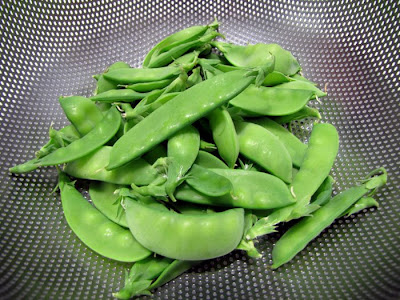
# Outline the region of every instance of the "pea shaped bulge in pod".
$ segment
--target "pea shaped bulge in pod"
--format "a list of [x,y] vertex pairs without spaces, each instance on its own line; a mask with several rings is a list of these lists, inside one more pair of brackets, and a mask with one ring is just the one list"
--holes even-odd
[[174,259],[194,261],[195,260],[203,260],[215,258],[229,253],[237,247],[243,236],[244,222],[244,210],[240,208],[226,210],[222,212],[198,214],[182,214],[172,211],[164,211],[132,200],[125,201],[127,220],[130,229],[135,238],[146,248],[160,255]]

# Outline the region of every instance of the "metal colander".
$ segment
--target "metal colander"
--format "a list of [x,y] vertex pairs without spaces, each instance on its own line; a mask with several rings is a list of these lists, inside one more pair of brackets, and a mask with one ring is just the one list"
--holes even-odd
[[[255,261],[240,251],[203,263],[154,291],[154,299],[400,299],[399,152],[400,127],[399,112],[399,7],[397,1],[293,1],[229,1],[225,0],[177,1],[166,0],[154,1],[89,1],[77,0],[35,1],[3,0],[0,9],[0,44],[1,54],[0,77],[0,150],[1,154],[0,219],[0,299],[107,299],[123,285],[123,272],[131,264],[118,263],[97,255],[85,246],[70,230],[64,218],[58,193],[52,193],[57,181],[56,169],[46,167],[24,175],[15,176],[8,173],[8,168],[31,158],[47,139],[48,128],[53,121],[55,128],[61,128],[67,121],[58,102],[59,95],[77,95],[90,96],[95,86],[92,76],[119,59],[139,67],[148,50],[163,37],[188,26],[208,24],[216,17],[221,23],[220,29],[228,41],[240,44],[274,41],[294,53],[303,68],[303,74],[323,87],[327,84],[328,94],[318,106],[325,122],[333,123],[339,131],[341,145],[333,172],[336,192],[352,186],[372,169],[383,166],[389,171],[389,183],[376,196],[381,205],[378,209],[369,209],[350,217],[338,220],[289,263],[275,271],[269,269],[272,247],[286,227],[280,227],[277,233],[258,239],[256,245],[264,257]],[[306,142],[311,126],[311,121],[294,123],[293,131]]]

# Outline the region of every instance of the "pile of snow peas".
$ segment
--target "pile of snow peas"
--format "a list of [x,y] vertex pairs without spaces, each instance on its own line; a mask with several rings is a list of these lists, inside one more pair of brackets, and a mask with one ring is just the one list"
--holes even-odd
[[[222,256],[235,250],[244,251],[254,259],[261,256],[254,244],[255,238],[274,232],[279,223],[300,219],[277,242],[272,250],[273,270],[288,262],[336,219],[379,204],[372,196],[388,179],[384,167],[374,170],[356,186],[333,195],[334,178],[330,174],[339,150],[339,137],[335,126],[320,121],[322,115],[310,104],[328,95],[302,75],[300,64],[293,54],[276,44],[237,45],[224,42],[216,21],[208,25],[189,27],[166,37],[149,51],[140,68],[134,68],[123,62],[116,62],[94,77],[97,83],[92,97],[73,96],[61,97],[58,101],[71,124],[59,130],[50,127],[48,141],[31,160],[9,169],[13,173],[25,173],[44,166],[56,166],[62,205],[67,223],[82,242],[98,254],[117,261],[134,263],[120,291],[112,294],[119,299],[127,299],[140,295],[149,295],[153,289],[171,280],[202,261]],[[315,118],[307,145],[291,133],[291,121]],[[75,186],[76,182],[88,182],[90,203]]]

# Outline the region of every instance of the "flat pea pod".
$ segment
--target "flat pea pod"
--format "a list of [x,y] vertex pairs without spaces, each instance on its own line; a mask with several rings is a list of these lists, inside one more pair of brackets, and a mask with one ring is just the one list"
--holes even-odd
[[201,36],[210,28],[217,28],[219,23],[215,22],[211,24],[206,26],[194,26],[186,28],[180,31],[174,33],[168,36],[161,41],[150,50],[144,59],[143,63],[143,67],[147,67],[151,60],[153,56],[166,51],[180,44],[188,42],[196,39]]
[[39,164],[42,166],[56,165],[66,163],[80,158],[85,156],[98,149],[112,138],[117,132],[121,123],[121,117],[118,111],[115,107],[112,107],[98,124],[88,133],[83,137],[73,142],[66,147],[60,148],[39,160]]
[[116,168],[145,153],[155,145],[167,139],[180,129],[194,122],[218,107],[224,104],[241,92],[254,80],[254,76],[245,76],[246,71],[236,71],[217,76],[196,85],[189,89],[182,92],[174,98],[163,105],[133,127],[114,144],[110,159],[109,170]]
[[275,117],[270,118],[277,123],[282,124],[290,123],[292,121],[305,119],[303,118],[315,118],[320,119],[322,118],[318,110],[314,108],[312,108],[306,105],[298,111],[294,113],[287,115]]
[[126,89],[130,89],[135,91],[138,92],[150,92],[157,89],[161,89],[164,88],[170,84],[174,79],[174,77],[161,80],[156,81],[146,82],[137,83],[125,86]]
[[125,212],[120,203],[120,196],[114,192],[123,186],[110,183],[98,181],[91,181],[89,187],[89,194],[92,201],[96,208],[110,220],[119,225],[128,229],[128,225],[126,221],[126,217]]
[[62,205],[65,217],[69,226],[81,241],[94,251],[101,255],[114,260],[125,262],[134,262],[145,258],[149,256],[151,252],[138,243],[132,235],[130,231],[111,221],[90,204],[75,188],[64,173],[59,173],[59,185]]
[[199,192],[208,196],[216,197],[225,195],[232,191],[233,187],[231,182],[227,178],[216,173],[208,169],[194,164],[190,170],[187,177],[186,182],[192,187]]
[[333,185],[335,181],[332,176],[329,175],[324,181],[311,198],[311,203],[316,204],[314,205],[322,206],[326,204],[331,198],[333,187]]
[[313,91],[288,89],[279,89],[275,87],[264,87],[262,86],[258,87],[254,85],[251,85],[228,103],[247,112],[249,112],[259,116],[277,116],[288,115],[297,112],[305,106],[311,98],[313,94]]
[[[295,255],[305,248],[307,244],[320,234],[323,230],[329,226],[344,212],[366,194],[371,192],[366,183],[357,187],[353,187],[338,194],[322,207],[317,210],[310,216],[304,218],[294,225],[277,241],[272,251],[273,269],[277,268],[291,260]],[[385,175],[380,175],[380,177],[385,177]],[[386,183],[386,179],[385,179],[383,184]]]
[[289,76],[297,73],[300,69],[300,65],[294,56],[288,51],[284,49],[278,44],[266,44],[258,43],[260,44],[242,46],[221,42],[212,42],[212,45],[218,48],[223,53],[225,57],[232,65],[242,67],[253,67],[263,65],[271,54],[275,57],[275,65],[274,70]]
[[219,169],[229,168],[224,162],[212,154],[208,152],[200,150],[196,159],[194,163],[205,168],[221,168]]
[[317,97],[323,97],[327,95],[327,93],[322,91],[317,87],[313,84],[305,81],[299,80],[295,80],[297,81],[292,81],[280,84],[275,86],[277,88],[287,89],[304,90],[312,91],[314,94],[312,97],[313,99]]
[[372,197],[371,197],[366,196],[361,198],[344,212],[340,217],[344,216],[348,216],[347,217],[353,214],[355,214],[365,209],[373,207],[379,207],[379,203]]
[[97,80],[96,87],[94,94],[95,95],[105,92],[109,90],[116,89],[118,85],[114,82],[110,81],[103,76],[105,72],[106,73],[113,70],[121,69],[126,68],[130,68],[130,65],[124,62],[120,61],[114,63],[107,68],[104,73],[99,75]]
[[262,172],[242,170],[238,169],[209,169],[212,171],[228,179],[232,184],[233,188],[230,193],[220,197],[210,197],[195,190],[188,185],[182,184],[177,190],[175,196],[178,200],[186,201],[199,204],[227,207],[240,207],[248,209],[256,209],[258,210],[282,207],[294,203],[294,199],[291,195],[289,190],[284,182],[275,176]]
[[242,208],[230,209],[222,212],[201,214],[179,214],[173,211],[162,211],[158,209],[152,208],[135,201],[125,201],[127,219],[129,227],[133,235],[143,246],[160,255],[174,259],[194,261],[210,259],[225,255],[235,249],[239,243],[243,234],[244,218],[244,212]]
[[212,111],[207,117],[209,121],[214,141],[217,147],[218,152],[220,156],[226,163],[230,168],[234,167],[236,162],[239,155],[239,143],[238,138],[233,121],[228,111],[223,107],[219,107]]
[[71,123],[82,136],[83,136],[90,132],[103,118],[103,114],[99,108],[89,99],[84,97],[78,96],[72,96],[68,97],[60,97],[59,102],[66,116]]
[[176,188],[184,179],[185,174],[192,166],[198,154],[200,143],[200,135],[197,129],[193,125],[188,125],[177,132],[169,139],[167,144],[168,162],[167,180],[165,184],[165,190],[168,196],[173,200],[175,200],[173,194]]
[[103,146],[94,152],[79,159],[69,162],[66,166],[64,170],[67,174],[76,178],[95,180],[117,184],[124,185],[129,185],[133,183],[137,185],[147,185],[159,177],[158,171],[143,159],[139,158],[130,162],[123,166],[111,171],[106,170],[106,167],[109,161],[111,150],[111,146]]
[[157,81],[177,76],[181,71],[180,66],[170,66],[166,67],[156,68],[151,69],[133,68],[128,68],[113,70],[103,75],[105,78],[118,84],[131,84],[145,82]]
[[114,90],[110,90],[96,95],[91,97],[90,100],[94,101],[105,102],[103,103],[124,102],[134,102],[148,96],[148,93],[145,93],[137,92],[131,89],[116,89]]
[[292,160],[288,151],[279,139],[273,134],[261,126],[256,124],[245,122],[236,122],[235,124],[239,139],[239,145],[240,153],[266,170],[284,181],[288,183],[292,183]]
[[279,124],[268,118],[261,118],[257,119],[253,119],[250,121],[261,126],[276,136],[285,147],[288,151],[291,157],[293,165],[297,167],[300,167],[306,152],[307,146],[303,143],[294,135],[282,126]]

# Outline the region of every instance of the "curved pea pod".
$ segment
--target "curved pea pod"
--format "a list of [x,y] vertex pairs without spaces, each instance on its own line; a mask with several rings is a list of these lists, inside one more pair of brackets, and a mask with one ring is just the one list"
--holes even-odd
[[71,96],[69,97],[60,97],[59,102],[66,116],[71,123],[77,130],[82,136],[83,136],[90,132],[103,118],[103,114],[99,108],[89,99],[84,97],[78,96]]
[[142,82],[129,85],[126,85],[125,88],[133,90],[137,92],[151,92],[151,91],[164,88],[170,84],[175,78],[171,77],[173,78],[169,78],[161,80],[148,82]]
[[180,129],[188,125],[193,123],[216,108],[224,104],[234,97],[249,85],[254,80],[254,76],[245,76],[246,71],[236,71],[217,76],[196,85],[189,89],[182,92],[174,98],[163,105],[133,127],[114,144],[110,159],[110,163],[108,169],[116,168],[138,157],[149,150],[155,145],[167,139]]
[[312,99],[326,96],[327,94],[328,93],[322,91],[317,87],[313,84],[305,81],[299,80],[295,80],[297,81],[292,81],[280,84],[274,87],[279,88],[286,89],[303,90],[312,91],[313,93]]
[[104,215],[110,220],[119,225],[128,228],[125,212],[120,203],[120,196],[114,192],[123,186],[110,183],[98,181],[92,181],[89,186],[89,194],[92,201],[96,208]]
[[365,209],[373,207],[379,207],[379,203],[372,197],[366,196],[361,198],[344,212],[345,213],[342,213],[340,217],[344,216],[348,216],[347,217],[353,214],[355,214]]
[[83,137],[73,142],[66,147],[60,148],[39,160],[39,165],[44,166],[63,164],[81,158],[98,149],[112,138],[117,132],[120,127],[121,122],[121,118],[120,114],[116,108],[112,107],[98,124],[88,133]]
[[111,151],[111,146],[103,146],[95,152],[74,161],[68,163],[65,168],[64,171],[71,176],[78,178],[103,181],[106,182],[123,185],[129,185],[133,183],[137,185],[145,185],[149,184],[159,177],[159,175],[157,170],[144,160],[140,158],[114,170],[109,171],[105,168],[108,164]]
[[279,139],[273,134],[261,126],[256,124],[244,122],[236,122],[235,124],[239,139],[239,145],[240,153],[266,170],[289,184],[292,180],[292,160],[288,151]]
[[227,178],[216,173],[210,170],[194,164],[188,174],[186,181],[188,184],[196,190],[205,195],[215,197],[224,195],[232,191],[233,187],[231,182]]
[[212,171],[228,179],[232,184],[233,188],[230,193],[219,197],[214,197],[208,196],[197,191],[188,185],[182,184],[177,190],[175,196],[177,199],[194,203],[207,205],[229,207],[240,207],[248,209],[258,209],[256,210],[275,208],[286,206],[294,203],[294,199],[291,195],[289,190],[284,182],[275,176],[261,172],[251,171],[236,169],[209,169]]
[[314,205],[322,206],[326,204],[331,198],[333,187],[333,185],[335,181],[332,176],[329,175],[313,195],[311,199],[311,203],[316,204]]
[[169,50],[174,47],[178,46],[178,45],[192,41],[198,38],[204,34],[209,28],[218,28],[218,24],[219,23],[215,22],[211,24],[204,26],[194,26],[186,28],[180,31],[174,33],[168,36],[161,41],[150,50],[146,56],[143,62],[143,67],[147,67],[153,57],[154,56]]
[[198,130],[191,125],[190,125],[183,128],[172,136],[168,141],[167,147],[168,159],[169,163],[168,164],[167,180],[165,184],[165,191],[172,200],[175,200],[173,194],[177,186],[184,180],[186,172],[191,168],[198,154],[200,143],[200,136]]
[[[367,188],[368,184],[364,183],[363,185],[351,188],[340,193],[333,198],[326,204],[317,210],[310,216],[304,218],[289,229],[276,243],[272,251],[273,269],[277,268],[291,260],[294,256],[306,247],[309,242],[319,235],[322,231],[333,223],[335,219],[339,217],[350,207],[365,195],[371,193],[371,189]],[[381,183],[386,184],[386,171],[383,170],[385,174],[378,176],[385,179]]]
[[264,86],[256,87],[255,85],[251,85],[228,103],[245,111],[253,114],[256,116],[277,116],[288,115],[297,112],[305,106],[311,98],[314,92],[310,91],[304,90],[280,89],[273,87],[262,87]]
[[203,81],[202,77],[200,73],[200,67],[198,67],[192,70],[192,74],[188,77],[187,84],[187,88],[189,88]]
[[174,259],[194,261],[214,258],[225,255],[235,249],[239,243],[243,234],[244,218],[244,211],[240,208],[227,210],[223,212],[199,214],[179,214],[173,211],[162,211],[158,209],[152,208],[135,201],[125,201],[127,219],[129,227],[133,235],[143,246],[160,255]]
[[299,167],[304,158],[307,147],[307,145],[303,144],[299,139],[281,125],[268,118],[262,118],[258,119],[251,119],[252,122],[261,126],[276,136],[279,140],[285,147],[288,151],[291,157],[294,166]]
[[259,43],[259,44],[243,46],[220,42],[212,42],[212,45],[218,48],[223,53],[225,57],[232,65],[242,67],[253,67],[263,65],[269,56],[273,55],[275,58],[275,65],[274,70],[289,76],[297,73],[300,69],[300,65],[294,56],[288,51],[277,44],[265,44]]
[[59,173],[59,185],[62,205],[65,217],[69,226],[81,241],[94,251],[101,255],[114,260],[125,262],[133,262],[143,259],[151,254],[151,252],[138,243],[132,235],[130,231],[111,221],[90,204],[74,187],[65,174]]
[[105,92],[109,90],[115,89],[117,88],[117,84],[105,78],[104,78],[103,74],[108,72],[114,70],[126,68],[130,68],[130,65],[124,62],[120,61],[114,63],[107,68],[104,73],[99,75],[97,79],[96,88],[94,94],[94,95],[99,94]]
[[196,159],[194,163],[202,167],[207,168],[219,168],[223,169],[225,168],[229,168],[224,162],[212,154],[208,152],[200,150]]
[[320,119],[322,118],[318,110],[314,108],[312,108],[306,105],[298,111],[292,114],[276,117],[271,117],[272,120],[279,124],[284,124],[297,120],[301,120],[305,118],[315,118]]
[[233,168],[237,160],[239,153],[239,143],[238,138],[233,121],[228,111],[224,107],[219,107],[212,111],[207,117],[209,121],[214,141],[217,147],[218,152],[220,156],[226,163],[230,168]]
[[147,96],[148,96],[149,93],[143,93],[137,92],[131,89],[114,89],[116,90],[111,90],[101,93],[91,97],[90,100],[108,103],[119,102],[133,102],[142,99]]

